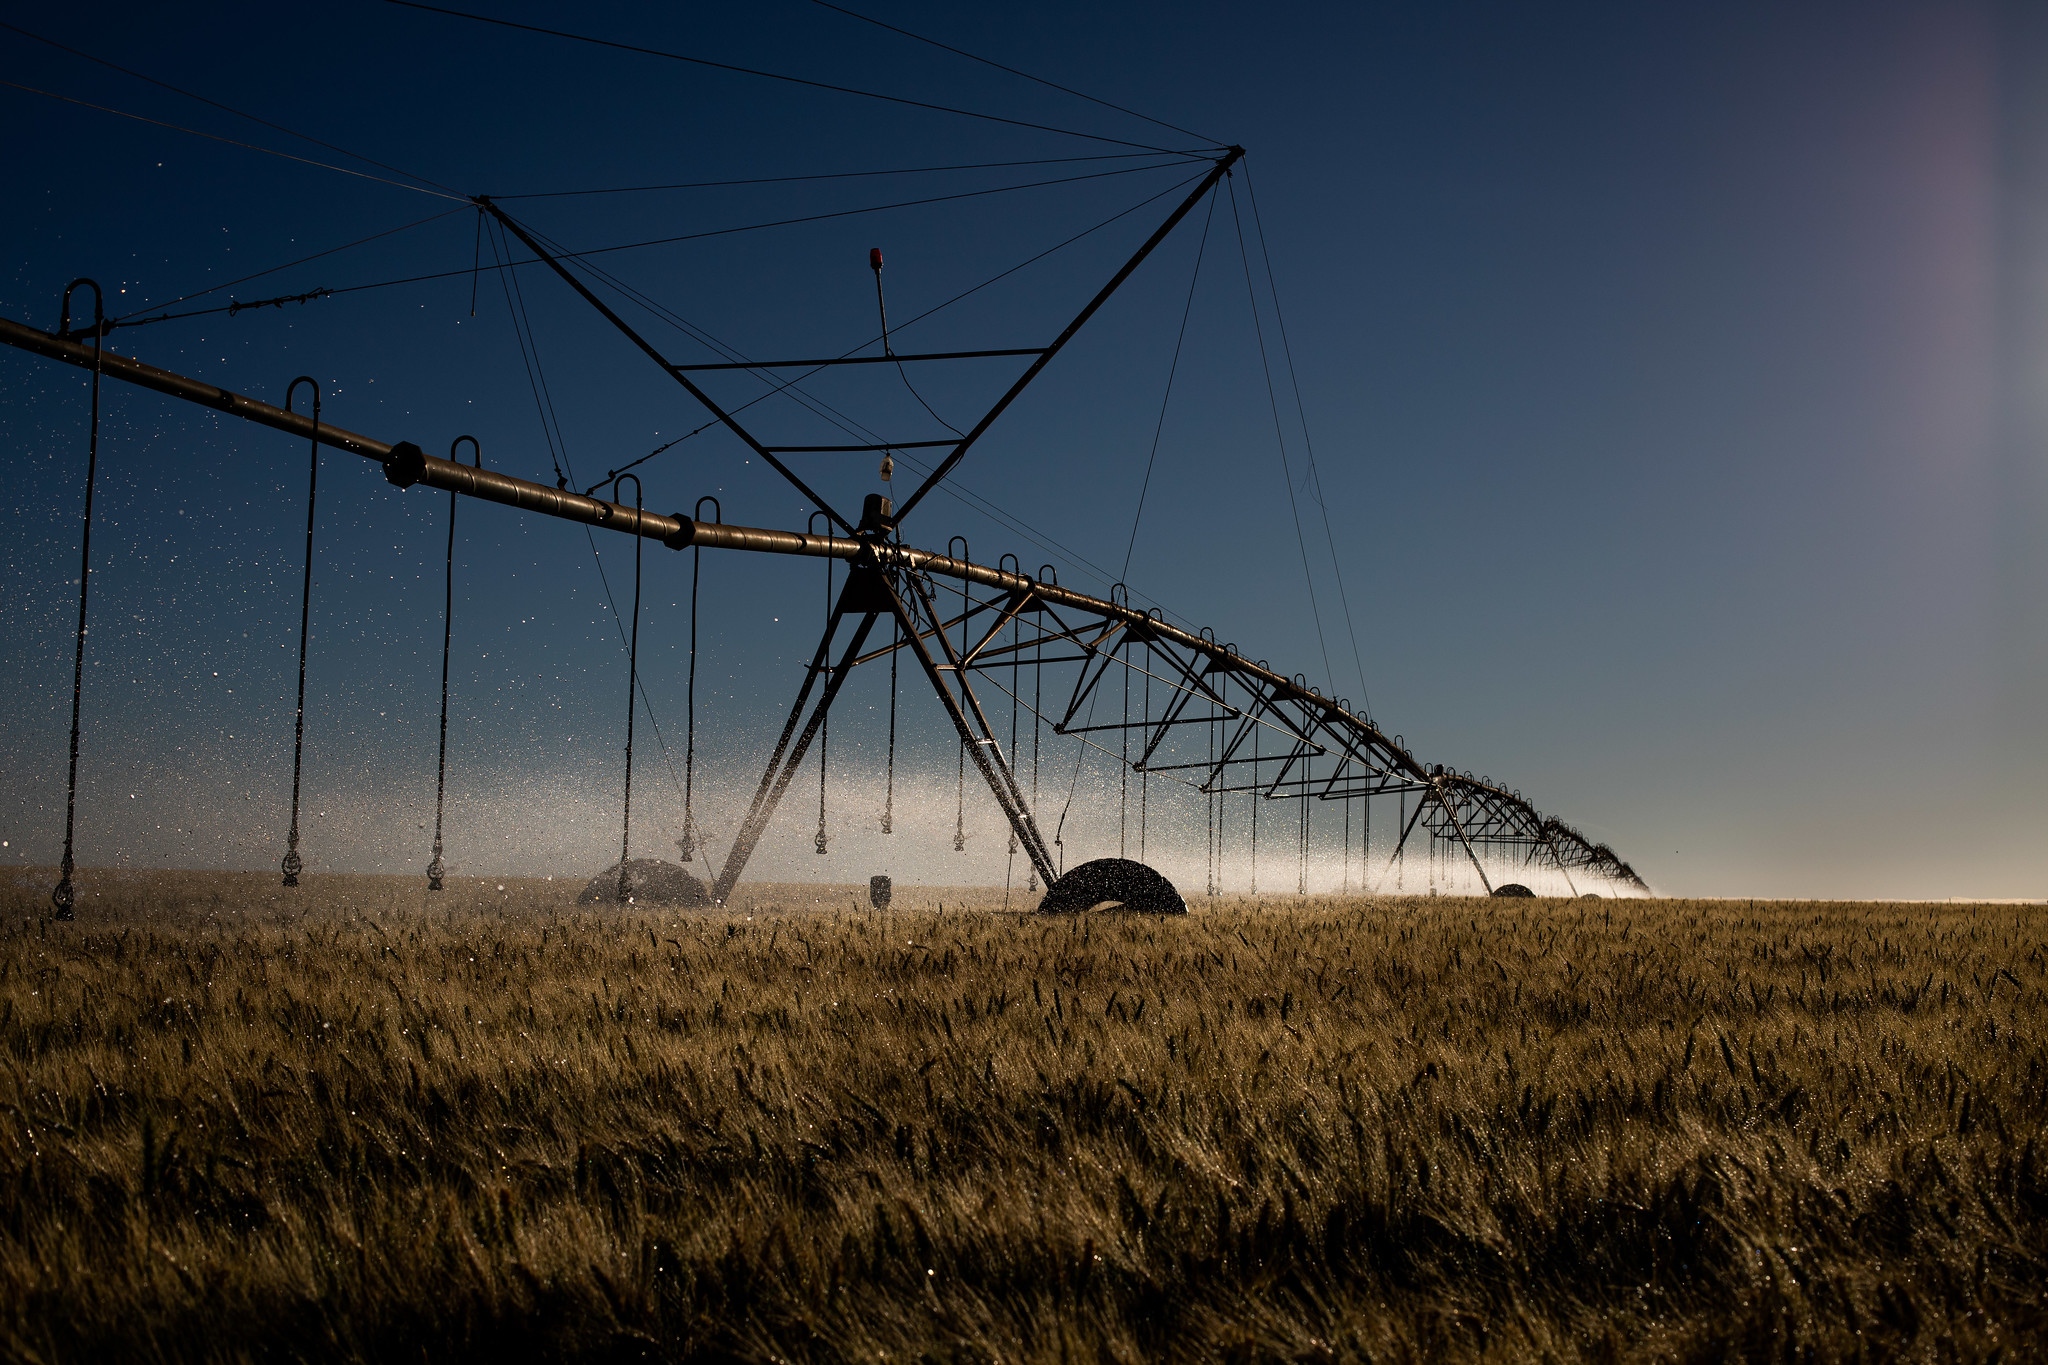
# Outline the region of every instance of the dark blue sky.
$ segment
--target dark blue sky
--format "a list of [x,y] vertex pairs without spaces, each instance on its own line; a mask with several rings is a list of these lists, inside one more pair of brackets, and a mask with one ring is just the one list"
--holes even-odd
[[[1003,10],[896,4],[875,16],[1246,148],[1364,673],[1360,679],[1312,488],[1299,493],[1323,633],[1309,603],[1231,215],[1250,215],[1246,178],[1174,236],[961,467],[962,492],[920,508],[905,538],[1058,564],[1062,581],[1101,590],[1091,561],[1184,619],[1358,701],[1425,758],[1492,775],[1616,847],[1666,893],[2038,895],[2048,642],[2043,173],[2042,24],[2020,8],[1937,5],[1078,7]],[[495,194],[1112,154],[1128,147],[908,109],[369,3],[314,10],[8,9],[8,22],[460,190]],[[107,392],[80,856],[88,863],[265,864],[280,840],[306,452],[298,443],[147,394]],[[475,216],[457,203],[0,88],[9,154],[0,310],[50,328],[64,281],[93,274],[126,312],[453,208],[453,216],[232,289],[238,300],[469,267]],[[472,870],[588,869],[614,812],[623,657],[582,530],[466,506],[456,608],[455,847]],[[389,489],[370,464],[326,457],[308,740],[317,865],[411,867],[430,794],[444,498]],[[873,333],[868,246],[886,250],[892,319],[905,319],[1200,170],[1183,166],[616,254],[606,267],[745,354],[835,354]],[[551,460],[498,284],[486,272],[472,319],[469,277],[121,331],[115,349],[277,402],[293,374],[318,376],[334,423],[437,451],[473,431],[492,465],[552,482]],[[6,852],[17,863],[56,856],[85,399],[77,371],[0,354],[0,452],[11,488],[4,528]],[[741,9],[497,6],[502,16],[1173,149],[1196,141],[903,40],[809,3]],[[816,634],[819,567],[723,558],[705,564],[703,738],[716,781],[741,780]],[[702,422],[685,396],[555,283],[522,275],[567,458],[582,484]],[[508,203],[562,243],[585,248],[1142,164],[1111,162]],[[921,348],[1041,344],[1175,201],[1172,195],[905,333]],[[5,80],[324,161],[332,154],[4,31]],[[799,526],[802,500],[713,431],[645,466],[648,503],[669,511],[716,492],[730,521]],[[655,550],[646,560],[648,686],[671,740],[679,729],[687,559]],[[937,429],[880,367],[815,386],[818,396],[894,434]],[[917,376],[934,409],[959,424],[1012,373],[985,362]],[[919,711],[913,790],[950,834],[952,742]],[[812,867],[794,810],[762,871],[864,876],[864,845]],[[842,820],[865,820],[874,726],[848,710]],[[1135,545],[1131,524],[1199,247],[1188,338]],[[844,504],[876,485],[865,455],[808,465]],[[838,436],[798,410],[761,407],[761,430],[792,444]],[[993,810],[969,865],[1002,875]],[[1307,473],[1286,372],[1280,374],[1289,459]],[[707,356],[677,330],[659,332],[680,359]],[[602,545],[615,590],[631,557]]]

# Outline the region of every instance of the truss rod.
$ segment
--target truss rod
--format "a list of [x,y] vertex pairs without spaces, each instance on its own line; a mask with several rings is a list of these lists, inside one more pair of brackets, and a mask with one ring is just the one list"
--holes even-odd
[[777,471],[841,528],[851,532],[854,526],[782,462],[734,417],[674,366],[664,355],[627,323],[527,231],[485,195],[475,201],[521,241],[640,350],[665,370],[723,425]]
[[[836,609],[829,619],[816,654],[753,801],[711,891],[714,902],[725,904],[825,719],[849,671],[845,661],[856,655],[878,617],[875,613],[864,614],[855,629],[839,669],[826,669],[830,646],[845,613]],[[811,690],[820,674],[829,674],[824,691],[793,747],[789,740]]]
[[[944,673],[916,629],[916,608],[906,605],[886,575],[881,577],[899,621],[904,625],[914,654],[946,710],[975,765],[996,798],[1028,858],[1049,889],[1059,876],[1034,816],[982,710],[969,685],[965,671],[951,669],[961,691],[958,699],[946,684]],[[937,613],[922,587],[911,580],[914,601],[935,617]],[[948,659],[956,658],[953,647],[942,633],[938,637]],[[977,721],[984,734],[978,736],[973,732]],[[974,720],[970,722],[967,707],[972,707]]]
[[[699,363],[669,366],[673,371],[684,372],[765,370],[791,368],[816,368],[833,366],[1042,355],[1045,348],[1016,348],[913,354],[888,354],[877,356],[847,356],[817,359]],[[931,444],[953,445],[953,440]]]
[[942,461],[894,514],[899,524],[927,493],[945,479],[964,457],[968,450],[1163,240],[1244,155],[1242,147],[1231,146],[1180,205],[1165,220],[1044,351],[1032,363],[997,402],[959,442],[955,450]]

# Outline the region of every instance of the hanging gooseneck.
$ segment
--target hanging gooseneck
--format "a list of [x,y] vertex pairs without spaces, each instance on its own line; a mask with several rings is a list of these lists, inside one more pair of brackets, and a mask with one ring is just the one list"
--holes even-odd
[[[814,838],[814,851],[821,856],[828,856],[827,787],[829,740],[829,710],[823,713],[819,745],[819,806],[818,823]],[[832,590],[834,561],[828,556],[825,560],[825,617],[828,622],[832,619],[834,605]],[[807,526],[809,533],[818,534],[817,519],[825,513],[814,511]],[[828,536],[831,528],[828,517],[824,530]]]
[[[686,701],[686,752],[684,786],[684,817],[681,837],[676,841],[682,861],[687,867],[698,855],[700,841],[693,810],[695,728],[695,683],[697,659],[699,585],[701,570],[702,546],[693,546],[690,606],[689,643]],[[716,497],[707,495],[698,500],[692,519],[700,521],[706,503],[711,503],[715,523],[722,524],[722,507]]]
[[[1127,662],[1122,671],[1122,723],[1119,727],[1120,754],[1119,773],[1119,858],[1128,858],[1128,780],[1130,771],[1129,750],[1130,723],[1129,712],[1130,690],[1130,669]],[[1113,603],[1118,601],[1118,588],[1125,587],[1120,583],[1112,586],[1110,596]],[[1127,636],[1118,643],[1119,650],[1127,648]],[[1122,603],[1128,605],[1128,588],[1122,593]]]
[[[1032,782],[1031,812],[1035,821],[1039,815],[1039,770],[1043,701],[1044,645],[1045,633],[1042,627],[1035,632],[1034,659],[1034,671]],[[1038,576],[1039,581],[1057,583],[1056,569],[1050,564],[1042,564]],[[1027,893],[1035,893],[1039,890],[1035,863],[1027,877]]]
[[[966,850],[966,839],[964,827],[964,781],[967,738],[963,732],[959,741],[958,772],[956,806],[956,828],[954,838],[954,852],[964,854]],[[965,654],[969,648],[969,611],[971,606],[967,582],[963,579],[961,583],[962,608],[961,627],[961,654]],[[964,562],[972,560],[966,537],[956,536],[949,539],[948,554]],[[953,548],[956,544],[959,548],[956,556]]]
[[[1143,862],[1146,858],[1150,768],[1145,766],[1141,771],[1139,861]],[[1152,648],[1148,638],[1146,645],[1146,664],[1143,683],[1143,721],[1148,728],[1152,720],[1150,703],[1152,674],[1154,664]]]
[[313,398],[308,504],[298,670],[291,811],[287,851],[281,863],[284,887],[296,887],[304,865],[298,850],[300,836],[299,823],[304,723],[305,682],[308,646],[318,472],[320,463],[319,429],[322,395],[319,383],[307,375],[292,380],[287,392],[285,408],[289,413],[298,385],[305,384],[312,388]]
[[73,920],[76,895],[73,883],[76,786],[81,733],[82,671],[87,623],[91,536],[96,476],[102,349],[105,326],[102,290],[95,280],[82,278],[69,283],[63,293],[59,335],[70,338],[71,294],[82,285],[91,287],[95,299],[93,325],[93,364],[91,369],[88,465],[82,535],[79,603],[74,662],[74,687],[69,743],[69,762],[64,842],[59,881],[51,893],[54,919]]
[[[1213,898],[1217,893],[1217,863],[1220,856],[1220,829],[1217,810],[1218,798],[1213,780],[1205,784],[1205,807],[1208,826],[1205,848],[1207,860],[1207,894]],[[1205,727],[1208,747],[1208,771],[1213,772],[1215,761],[1217,700],[1209,700],[1208,704],[1208,722]],[[1216,696],[1221,697],[1221,679]]]
[[890,656],[890,690],[887,753],[885,783],[885,804],[881,819],[880,832],[885,835],[893,834],[893,772],[896,743],[898,684],[898,658],[901,642],[901,624],[892,616],[892,640]]
[[[1008,752],[1008,760],[1014,769],[1018,756],[1020,654],[1021,638],[1021,620],[1014,614],[1011,621],[1011,663],[1012,679],[1009,691],[1011,704],[1010,744]],[[1004,907],[1007,911],[1013,879],[1015,857],[1019,846],[1014,826],[1010,831],[1007,843]],[[1021,571],[1021,563],[1014,554],[1006,553],[999,558],[998,569],[1016,573]]]
[[[427,870],[430,891],[443,891],[445,868],[443,860],[443,823],[448,723],[448,707],[452,626],[452,579],[458,497],[451,489],[447,548],[444,605],[444,650],[441,680],[435,826],[431,860]],[[481,469],[480,445],[474,436],[462,435],[451,442],[449,459],[455,461],[460,444],[466,441],[472,445],[475,467]]]
[[[632,619],[629,634],[629,677],[627,722],[626,726],[624,791],[622,811],[622,849],[619,867],[617,899],[622,906],[629,900],[628,868],[630,853],[630,826],[635,716],[637,696],[637,640],[641,598],[643,538],[633,536],[635,565]],[[630,477],[635,483],[635,518],[643,512],[643,493],[638,475],[622,474],[613,478],[613,503],[620,502],[620,483]]]
[[[1303,793],[1297,798],[1298,810],[1298,878],[1297,895],[1306,895],[1310,829],[1310,811],[1308,789],[1305,781]],[[1312,777],[1312,756],[1304,756],[1304,772],[1306,777]]]
[[[1397,863],[1396,874],[1396,892],[1404,890],[1405,862],[1405,839],[1397,846],[1395,857]],[[1407,797],[1405,791],[1399,795],[1398,826],[1405,832],[1408,824],[1407,809]]]
[[1258,821],[1259,805],[1263,794],[1260,788],[1259,741],[1259,728],[1255,712],[1251,728],[1252,750],[1252,783],[1247,795],[1250,805],[1250,894],[1255,897],[1258,892]]

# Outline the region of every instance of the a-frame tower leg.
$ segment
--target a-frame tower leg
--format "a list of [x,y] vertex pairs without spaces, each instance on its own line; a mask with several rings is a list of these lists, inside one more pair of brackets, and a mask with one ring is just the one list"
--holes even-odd
[[[726,902],[813,741],[879,614],[865,612],[837,667],[827,670],[830,646],[846,610],[841,606],[833,611],[763,777],[712,890],[714,903]],[[792,748],[791,740],[819,674],[828,673],[825,689]]]

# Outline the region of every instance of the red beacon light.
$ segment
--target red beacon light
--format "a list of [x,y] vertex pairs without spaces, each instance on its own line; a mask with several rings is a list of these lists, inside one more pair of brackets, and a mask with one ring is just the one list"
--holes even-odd
[[870,251],[870,264],[872,269],[879,273],[883,268],[883,256],[880,247],[873,247]]

